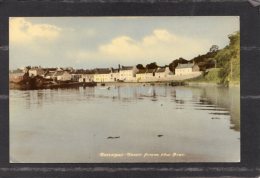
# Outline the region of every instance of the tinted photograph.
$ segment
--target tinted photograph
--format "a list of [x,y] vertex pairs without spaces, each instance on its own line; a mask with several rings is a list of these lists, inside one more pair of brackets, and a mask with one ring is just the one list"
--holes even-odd
[[9,17],[9,100],[10,152],[9,159],[10,163],[168,163],[219,162],[240,162],[240,21],[238,16],[132,16],[121,16],[115,17],[104,16],[100,17]]

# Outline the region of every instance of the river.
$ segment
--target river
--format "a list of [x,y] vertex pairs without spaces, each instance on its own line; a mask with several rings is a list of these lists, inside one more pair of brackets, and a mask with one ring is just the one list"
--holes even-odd
[[31,90],[10,90],[10,162],[21,163],[92,163],[137,162],[240,162],[240,87],[226,88],[213,86],[209,87],[203,87],[179,86],[175,87],[163,85],[135,84],[126,84],[104,86],[86,88]]

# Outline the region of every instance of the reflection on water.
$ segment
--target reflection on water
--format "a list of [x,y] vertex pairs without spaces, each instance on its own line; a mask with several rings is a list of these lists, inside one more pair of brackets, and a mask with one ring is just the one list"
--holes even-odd
[[[10,153],[11,161],[20,162],[145,162],[225,162],[240,161],[240,88],[198,87],[184,87],[129,85],[111,85],[111,86],[87,88],[46,90],[32,90],[28,91],[10,90]],[[186,155],[181,157],[145,157],[141,156],[131,157],[126,156],[113,158],[100,156],[100,153],[120,153],[125,155],[129,153],[180,153]]]

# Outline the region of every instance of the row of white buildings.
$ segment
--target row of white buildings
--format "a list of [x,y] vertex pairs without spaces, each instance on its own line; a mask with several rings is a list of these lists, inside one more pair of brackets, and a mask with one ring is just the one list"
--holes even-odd
[[34,67],[29,70],[29,77],[37,76],[41,76],[47,79],[61,81],[69,81],[88,82],[92,82],[92,81],[101,83],[106,82],[147,82],[162,81],[166,81],[173,80],[177,76],[186,76],[194,73],[199,72],[199,66],[193,63],[189,63],[187,64],[179,64],[175,69],[175,74],[167,67],[160,67],[156,69],[137,69],[136,66],[123,66],[117,69],[109,68],[99,68],[91,70],[78,70],[58,68],[48,68]]

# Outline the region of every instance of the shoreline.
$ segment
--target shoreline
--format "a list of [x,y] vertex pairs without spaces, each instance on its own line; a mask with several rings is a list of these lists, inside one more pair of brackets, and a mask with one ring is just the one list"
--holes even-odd
[[228,87],[226,88],[231,87],[240,87],[240,83],[235,83],[237,84],[232,83],[227,86],[223,85],[225,84],[221,84],[214,82],[198,82],[192,81],[190,82],[184,82],[189,86],[208,86],[223,87]]
[[50,89],[67,88],[85,87],[92,87],[97,86],[97,83],[93,82],[84,83],[82,82],[76,82],[58,83],[53,83],[43,84],[39,86],[38,87],[36,83],[27,83],[23,84],[11,83],[9,81],[9,90],[33,90]]
[[164,82],[85,82],[87,83],[79,82],[74,82],[51,84],[44,84],[40,86],[25,84],[9,83],[9,90],[34,90],[49,89],[68,88],[89,87],[102,86],[108,86],[115,85],[119,86],[128,85],[152,85],[150,86],[157,85],[162,85],[177,86],[181,86],[185,85],[185,83],[180,81],[166,81]]
[[218,86],[222,87],[226,87],[222,84],[220,84],[213,82],[187,82],[186,81],[187,85],[192,86],[213,86],[220,87]]
[[32,90],[51,89],[67,88],[86,87],[105,86],[118,85],[116,86],[133,85],[144,85],[142,86],[148,85],[152,86],[156,85],[175,86],[192,86],[209,87],[240,87],[240,83],[236,84],[232,83],[228,85],[230,86],[226,86],[222,84],[219,84],[215,82],[201,82],[191,81],[187,81],[183,80],[185,81],[164,81],[136,82],[85,82],[87,83],[79,82],[73,82],[56,84],[52,84],[44,85],[40,87],[35,87],[24,85],[12,83],[9,83],[9,90]]

